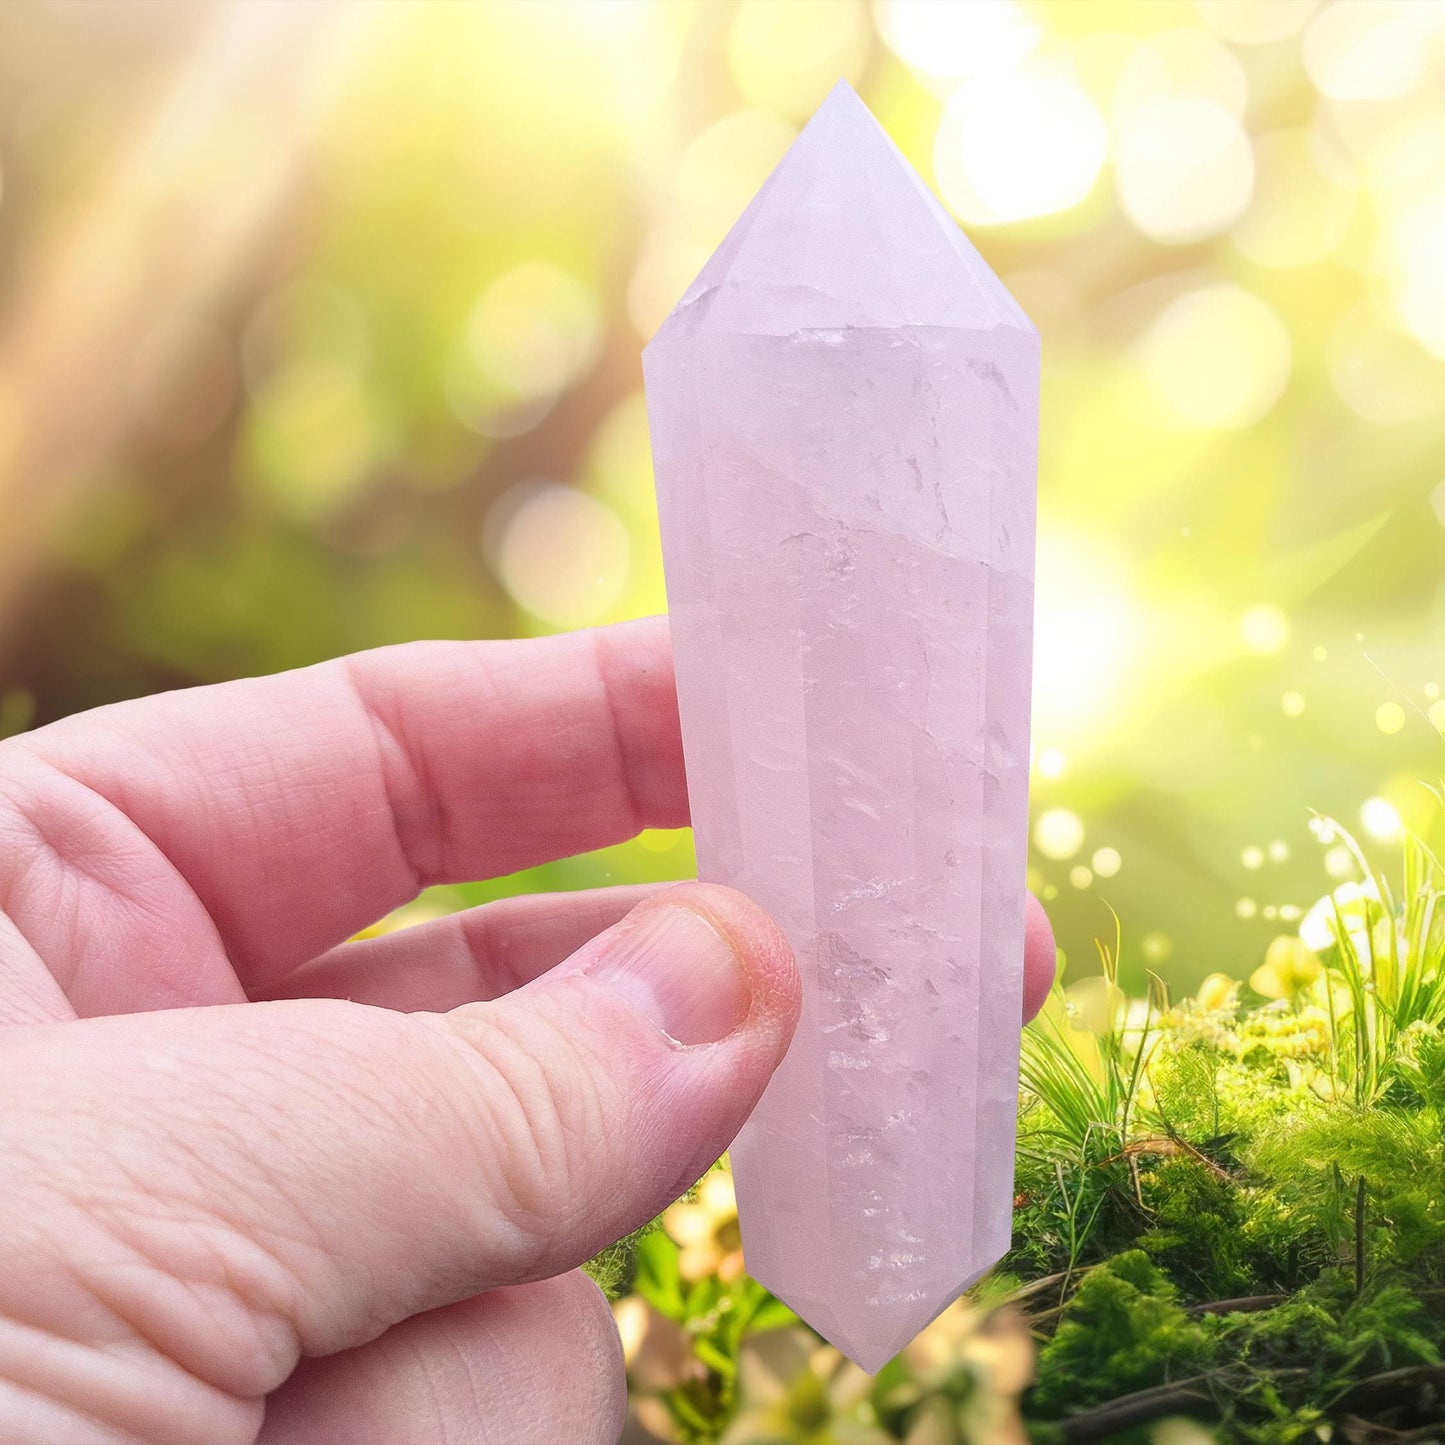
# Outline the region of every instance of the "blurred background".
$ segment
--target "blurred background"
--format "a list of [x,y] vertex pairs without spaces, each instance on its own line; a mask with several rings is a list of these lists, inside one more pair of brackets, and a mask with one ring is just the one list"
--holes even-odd
[[[848,76],[1039,325],[1044,363],[1032,876],[1072,957],[1121,918],[1126,982],[1153,968],[1182,988],[1213,969],[1247,967],[1349,861],[1311,836],[1311,809],[1336,815],[1386,852],[1422,811],[1445,750],[1445,4],[1416,0],[551,0],[328,4],[35,0],[0,7],[0,733],[136,693],[304,664],[357,648],[421,637],[506,637],[596,624],[665,608],[638,352],[837,77]],[[688,835],[651,833],[624,847],[432,899],[436,908],[518,889],[688,874]]]

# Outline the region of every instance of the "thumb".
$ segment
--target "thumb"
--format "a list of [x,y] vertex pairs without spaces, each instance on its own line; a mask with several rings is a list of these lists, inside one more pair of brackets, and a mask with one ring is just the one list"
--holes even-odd
[[0,1157],[28,1164],[0,1194],[0,1235],[12,1246],[0,1293],[0,1315],[56,1341],[75,1341],[78,1318],[92,1320],[126,1360],[150,1370],[139,1386],[132,1370],[87,1371],[87,1408],[120,1424],[141,1407],[164,1413],[181,1439],[188,1419],[213,1420],[217,1394],[251,1402],[281,1384],[303,1354],[327,1354],[368,1341],[399,1320],[498,1286],[553,1276],[660,1212],[729,1144],[785,1051],[798,1011],[798,978],[784,938],[761,911],[730,889],[690,884],[654,896],[546,976],[502,999],[438,1014],[403,1015],[337,1001],[309,1000],[210,1008],[8,1029],[0,1053]]

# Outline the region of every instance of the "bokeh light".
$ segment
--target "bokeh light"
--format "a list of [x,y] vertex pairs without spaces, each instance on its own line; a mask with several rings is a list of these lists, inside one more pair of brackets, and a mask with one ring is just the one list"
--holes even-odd
[[1034,843],[1045,857],[1057,860],[1063,860],[1075,856],[1083,846],[1085,838],[1084,824],[1077,814],[1065,808],[1052,808],[1042,814],[1036,821],[1034,828]]
[[1040,775],[1050,780],[1062,776],[1066,769],[1067,760],[1061,749],[1049,747],[1042,750],[1038,755],[1037,766]]
[[1084,739],[1106,725],[1128,683],[1127,673],[1136,660],[1140,622],[1125,580],[1125,568],[1106,543],[1085,534],[1065,535],[1046,531],[1039,534],[1034,647],[1034,721],[1041,736]]
[[1243,46],[1262,45],[1294,36],[1318,8],[1322,0],[1230,0],[1195,0],[1196,9],[1206,25],[1224,39]]
[[1406,715],[1404,708],[1396,702],[1388,701],[1380,705],[1375,711],[1375,721],[1379,731],[1388,735],[1398,733],[1405,727]]
[[517,603],[556,628],[587,626],[604,618],[625,589],[630,556],[628,532],[611,509],[586,493],[551,482],[526,483],[501,495],[488,514],[484,547],[504,586]]
[[1264,656],[1280,653],[1289,643],[1291,632],[1288,618],[1281,608],[1272,604],[1263,603],[1247,608],[1240,620],[1239,629],[1242,640],[1251,652]]
[[1445,197],[1433,196],[1396,215],[1385,243],[1390,253],[1388,263],[1397,309],[1407,328],[1437,357],[1445,358],[1445,269],[1440,262],[1445,253]]
[[1398,840],[1403,830],[1403,823],[1397,808],[1383,797],[1376,796],[1368,799],[1361,805],[1360,816],[1361,825],[1368,836],[1375,841],[1385,842]]
[[1255,185],[1252,202],[1231,233],[1233,241],[1247,258],[1260,266],[1278,267],[1304,265],[1322,260],[1337,250],[1356,211],[1355,193],[1333,180],[1319,162],[1315,140],[1306,128],[1290,128],[1265,133],[1254,140]]
[[1362,419],[1380,426],[1399,426],[1445,412],[1445,359],[1434,356],[1392,316],[1367,303],[1356,307],[1341,320],[1328,344],[1326,356],[1331,382],[1342,401]]
[[1107,127],[1083,89],[1065,75],[1043,68],[1008,71],[971,80],[956,90],[942,113],[933,152],[933,169],[945,203],[965,222],[982,225],[1016,222],[1068,209],[1083,200],[1092,189],[1107,156]]
[[513,419],[524,415],[533,425],[553,398],[585,372],[595,359],[601,340],[601,316],[597,298],[577,277],[550,263],[533,261],[515,267],[488,284],[471,310],[447,375],[449,397],[460,420],[483,434],[508,435],[518,430]]
[[1245,69],[1233,50],[1202,29],[1176,28],[1138,42],[1128,52],[1119,69],[1114,95],[1114,112],[1116,123],[1143,108],[1187,96],[1209,99],[1238,120],[1245,116],[1248,100],[1248,83]]
[[1043,30],[1015,0],[972,0],[966,4],[939,3],[935,0],[875,0],[875,15],[881,39],[911,68],[925,77],[954,78],[1012,70],[1037,47]]
[[1309,25],[1303,40],[1303,61],[1309,77],[1324,95],[1347,101],[1379,100],[1406,94],[1422,80],[1444,23],[1439,5],[1411,0],[1336,0],[1322,9]]
[[1279,400],[1289,380],[1293,359],[1290,335],[1279,315],[1258,294],[1231,283],[1219,283],[1186,292],[1168,304],[1136,345],[1136,358],[1141,374],[1174,425],[1186,428],[1229,429],[1249,426],[1261,420]]
[[364,373],[338,357],[303,353],[275,370],[254,388],[242,458],[242,472],[281,512],[302,523],[318,521],[332,515],[361,492],[388,448],[383,409],[370,395]]
[[1112,878],[1118,874],[1122,865],[1122,857],[1118,850],[1111,847],[1104,847],[1095,851],[1091,859],[1093,873],[1100,878]]
[[1219,101],[1200,95],[1183,94],[1147,102],[1130,110],[1120,122],[1115,154],[1115,171],[1120,203],[1127,217],[1150,239],[1174,245],[1192,244],[1227,229],[1243,214],[1253,194],[1255,172],[1253,150],[1239,119]]
[[[1222,968],[1245,977],[1265,920],[1287,926],[1330,870],[1355,868],[1339,840],[1298,847],[1310,809],[1366,824],[1360,801],[1381,799],[1410,827],[1423,826],[1413,783],[1442,773],[1445,496],[1445,6],[1418,0],[1189,0],[1149,5],[1097,0],[563,0],[477,5],[202,5],[162,26],[139,0],[0,7],[0,158],[6,258],[0,349],[0,734],[121,696],[280,668],[409,637],[531,634],[659,611],[666,605],[638,354],[839,74],[848,77],[1038,324],[1044,349],[1030,873],[1072,958],[1119,917],[1125,980],[1155,968],[1181,987]],[[686,874],[692,854],[684,831],[468,888],[464,896]]]

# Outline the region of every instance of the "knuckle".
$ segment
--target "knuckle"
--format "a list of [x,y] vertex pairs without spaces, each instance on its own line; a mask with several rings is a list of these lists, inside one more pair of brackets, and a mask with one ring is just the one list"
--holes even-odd
[[611,1141],[617,1137],[626,1101],[590,1038],[579,1038],[575,1018],[565,1018],[545,1000],[537,1008],[465,1008],[445,1017],[464,1052],[468,1086],[463,1094],[472,1142],[486,1187],[481,1205],[491,1215],[489,1234],[502,1222],[508,1231],[509,1273],[516,1278],[541,1276],[559,1243],[573,1253],[586,1245],[595,1229],[599,1203],[615,1181],[616,1165]]
[[[193,1439],[203,1420],[217,1445],[255,1438],[255,1401],[276,1377],[276,1359],[284,1350],[257,1319],[235,1304],[229,1286],[234,1264],[210,1231],[202,1232],[187,1212],[162,1195],[136,1186],[100,1159],[90,1188],[79,1188],[63,1176],[27,1202],[5,1197],[0,1229],[7,1241],[7,1266],[0,1288],[0,1376],[8,1386],[71,1421],[76,1433],[44,1438],[174,1441]],[[21,1439],[8,1432],[16,1399],[0,1399],[0,1439]],[[81,1347],[86,1336],[102,1347]]]

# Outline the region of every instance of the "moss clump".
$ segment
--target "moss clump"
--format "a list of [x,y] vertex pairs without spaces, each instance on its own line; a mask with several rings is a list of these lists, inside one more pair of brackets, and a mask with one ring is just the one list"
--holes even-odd
[[1039,1354],[1037,1382],[1029,1398],[1029,1410],[1045,1418],[1209,1369],[1217,1354],[1211,1323],[1190,1315],[1178,1302],[1175,1286],[1142,1249],[1125,1252],[1089,1271],[1065,1308],[1055,1333]]
[[1220,1169],[1201,1157],[1186,1154],[1163,1160],[1141,1180],[1140,1195],[1153,1223],[1139,1235],[1138,1245],[1192,1300],[1212,1300],[1250,1293],[1255,1281],[1247,1259],[1246,1240],[1241,1232],[1247,1214],[1239,1185]]

